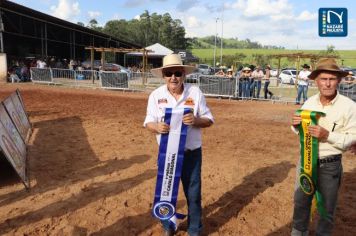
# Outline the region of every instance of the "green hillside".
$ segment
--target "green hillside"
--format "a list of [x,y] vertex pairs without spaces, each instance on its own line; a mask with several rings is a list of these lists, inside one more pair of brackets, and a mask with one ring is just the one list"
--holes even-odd
[[[306,54],[319,54],[321,50],[296,50],[274,49],[249,49],[225,48],[222,50],[223,54],[223,65],[230,66],[233,64],[258,64],[258,61],[262,61],[272,65],[272,67],[277,67],[278,63],[278,59],[269,59],[267,55],[277,54],[281,54],[302,52]],[[346,66],[356,68],[356,50],[335,50],[340,57],[338,60],[338,64]],[[200,58],[200,62],[212,65],[213,63],[213,55],[214,51],[213,48],[207,48],[203,49],[192,49],[193,55]],[[288,67],[295,66],[295,61],[282,58],[281,63],[281,67]],[[219,62],[220,60],[220,47],[218,47],[216,51],[216,61]],[[305,63],[310,64],[310,59],[302,59],[301,63]],[[224,63],[224,59],[228,63]],[[229,62],[233,60],[233,63]]]

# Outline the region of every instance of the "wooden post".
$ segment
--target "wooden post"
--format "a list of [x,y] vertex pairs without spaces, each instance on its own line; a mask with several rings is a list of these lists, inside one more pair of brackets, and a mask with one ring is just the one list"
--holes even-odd
[[281,70],[280,72],[280,68],[281,64],[280,66],[281,62],[281,57],[278,57],[278,63],[277,76],[277,87],[278,85],[278,80]]
[[147,73],[145,73],[145,81],[147,84],[147,74],[149,72],[148,63],[148,52],[146,49],[146,62],[145,60],[146,67],[146,71]]
[[296,73],[296,77],[295,84],[294,84],[296,89],[298,88],[298,84],[297,86],[299,78],[300,63],[300,57],[298,54],[297,60]]
[[142,84],[144,85],[146,80],[145,76],[146,78],[146,49],[143,49],[142,58],[143,73],[142,80]]
[[101,67],[103,71],[104,69],[105,55],[104,49],[102,49],[101,54]]
[[[91,56],[91,70],[94,70],[94,48],[93,46],[90,50]],[[92,81],[94,85],[94,73],[90,73],[92,74]]]

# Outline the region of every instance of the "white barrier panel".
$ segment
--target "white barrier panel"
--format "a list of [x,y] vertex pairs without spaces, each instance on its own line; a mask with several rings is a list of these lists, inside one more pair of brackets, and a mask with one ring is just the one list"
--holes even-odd
[[15,125],[25,143],[27,139],[28,138],[31,131],[31,127],[30,122],[24,108],[22,100],[18,91],[16,91],[3,101],[5,107],[14,124]]
[[5,156],[20,177],[26,187],[29,188],[30,186],[29,180],[27,176],[26,159],[26,146],[22,138],[5,109],[4,105],[1,102],[0,107],[0,147]]
[[234,97],[236,96],[237,88],[237,83],[236,78],[219,77],[215,76],[206,76],[200,75],[199,78],[199,86],[201,90],[204,94],[208,96],[229,97]]
[[72,70],[68,69],[52,68],[51,70],[54,83],[57,84],[72,86],[79,87],[100,87],[99,76],[99,72],[95,70]]
[[128,77],[126,73],[120,72],[107,72],[104,71],[100,72],[100,78],[101,86],[102,88],[111,89],[129,89],[128,81]]
[[340,93],[341,94],[348,97],[354,101],[356,102],[356,84],[354,82],[352,83],[343,82],[339,84],[338,90]]
[[158,87],[165,83],[165,82],[161,77],[157,77],[153,76],[153,74],[148,72],[146,74],[145,72],[146,80],[145,78],[146,83],[145,81],[146,86],[151,87]]
[[32,67],[31,69],[30,67],[31,78],[32,82],[37,83],[43,83],[52,84],[55,82],[53,82],[51,70],[49,68],[45,68],[41,69],[42,68],[36,68]]
[[74,81],[75,77],[75,74],[73,70],[63,69],[55,68],[53,68],[51,69],[52,73],[52,77],[54,82],[57,83],[61,83],[65,80],[70,80]]

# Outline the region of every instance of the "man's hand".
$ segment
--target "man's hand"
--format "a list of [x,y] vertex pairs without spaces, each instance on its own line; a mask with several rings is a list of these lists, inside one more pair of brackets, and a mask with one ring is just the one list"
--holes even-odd
[[183,123],[186,125],[193,126],[195,124],[195,120],[196,118],[194,116],[193,112],[191,112],[189,113],[184,115],[183,118]]
[[355,154],[356,156],[356,142],[353,142],[350,148],[351,153]]
[[316,137],[319,141],[323,142],[327,142],[326,141],[329,135],[329,131],[322,127],[318,125],[314,126],[309,126],[308,128],[308,132],[312,135],[310,136]]
[[295,127],[299,126],[302,120],[301,116],[296,114],[294,114],[292,118],[292,125]]
[[156,128],[156,132],[161,134],[165,134],[169,132],[170,128],[170,126],[163,122],[158,122]]

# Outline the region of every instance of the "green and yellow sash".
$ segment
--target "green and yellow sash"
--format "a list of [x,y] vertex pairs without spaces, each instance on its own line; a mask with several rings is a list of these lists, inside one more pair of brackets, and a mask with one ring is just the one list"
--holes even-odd
[[323,199],[321,194],[318,190],[316,186],[317,182],[317,173],[318,151],[318,147],[319,143],[317,138],[312,137],[308,131],[308,127],[311,125],[317,125],[320,117],[325,115],[324,113],[320,112],[305,110],[297,110],[296,113],[300,115],[302,119],[301,125],[299,125],[300,143],[300,149],[301,161],[299,181],[301,188],[305,194],[310,195],[314,195],[312,207],[312,214],[315,208],[315,204],[321,217],[326,217],[327,214],[324,205]]

